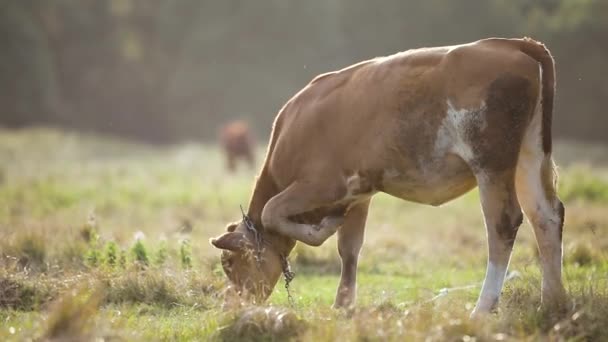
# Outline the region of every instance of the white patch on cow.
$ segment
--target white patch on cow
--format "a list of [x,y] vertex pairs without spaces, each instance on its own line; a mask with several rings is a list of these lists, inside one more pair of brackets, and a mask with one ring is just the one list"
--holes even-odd
[[347,198],[352,197],[355,192],[359,189],[361,185],[361,181],[360,176],[358,170],[357,172],[346,178],[347,193],[344,198]]
[[482,130],[488,127],[484,117],[485,109],[485,102],[482,102],[479,108],[469,109],[466,108],[456,109],[448,98],[446,116],[442,122],[436,136],[434,149],[436,157],[441,157],[447,152],[451,152],[457,154],[466,161],[472,161],[474,158],[474,153],[470,143],[466,141],[465,132],[471,129]]
[[336,203],[351,202],[351,201],[358,202],[362,200],[370,198],[377,191],[368,192],[366,193],[362,192],[361,186],[362,181],[361,176],[357,170],[355,173],[345,179],[347,192],[345,196],[340,200]]
[[508,265],[496,265],[489,260],[487,267],[486,276],[484,280],[482,289],[475,311],[485,312],[491,310],[493,306],[497,303],[499,297],[502,289]]

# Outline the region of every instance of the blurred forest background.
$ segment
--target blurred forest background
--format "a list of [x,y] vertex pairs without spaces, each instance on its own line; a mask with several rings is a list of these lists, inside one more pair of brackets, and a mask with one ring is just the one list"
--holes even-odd
[[0,0],[0,125],[11,128],[33,125],[51,125],[82,131],[108,134],[160,143],[184,140],[215,140],[218,125],[234,118],[245,118],[252,124],[257,134],[265,140],[273,118],[284,102],[317,74],[343,67],[361,60],[418,47],[463,43],[489,36],[519,37],[527,35],[545,42],[555,55],[558,72],[558,90],[553,132],[559,138],[608,142],[608,115],[603,101],[608,98],[608,80],[606,76],[608,56],[608,0],[466,0],[386,1],[352,0],[263,1],[209,0]]

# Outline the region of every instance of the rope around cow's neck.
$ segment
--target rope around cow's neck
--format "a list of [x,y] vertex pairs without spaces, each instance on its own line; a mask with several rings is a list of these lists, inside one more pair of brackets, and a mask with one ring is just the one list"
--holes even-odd
[[[252,233],[254,237],[256,245],[256,251],[254,257],[256,261],[256,264],[259,269],[262,262],[261,253],[262,252],[263,238],[256,228],[253,222],[247,214],[246,215],[241,205],[240,209],[242,213],[243,221],[245,225],[246,229]],[[290,288],[290,284],[295,277],[295,273],[291,269],[289,261],[286,255],[280,254],[282,273],[284,277],[285,283],[285,288],[287,293],[288,301],[291,307],[295,309],[295,301],[291,293]]]

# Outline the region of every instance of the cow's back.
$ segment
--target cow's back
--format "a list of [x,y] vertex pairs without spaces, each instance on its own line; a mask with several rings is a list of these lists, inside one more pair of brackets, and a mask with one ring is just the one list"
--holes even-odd
[[279,185],[284,187],[296,180],[324,174],[347,174],[355,170],[384,170],[424,163],[420,159],[433,154],[440,129],[448,110],[448,99],[455,108],[472,107],[479,108],[493,79],[507,73],[529,77],[533,83],[538,83],[538,65],[513,47],[491,41],[480,41],[474,43],[456,46],[418,49],[366,61],[338,71],[319,76],[291,99],[280,112],[277,122],[281,122],[275,147],[269,159],[271,171]]

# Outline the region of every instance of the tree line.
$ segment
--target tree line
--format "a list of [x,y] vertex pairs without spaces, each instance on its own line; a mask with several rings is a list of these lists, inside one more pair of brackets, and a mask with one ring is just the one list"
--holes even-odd
[[320,0],[299,1],[175,0],[0,0],[0,126],[50,125],[159,142],[215,139],[218,126],[233,118],[246,118],[258,134],[265,137],[275,114],[285,101],[317,74],[339,68],[361,60],[418,47],[462,43],[490,36],[520,37],[526,35],[544,41],[554,53],[558,75],[558,85],[554,129],[557,137],[608,142],[608,120],[602,101],[608,97],[608,81],[605,76],[608,51],[608,0],[438,0],[414,1]]

